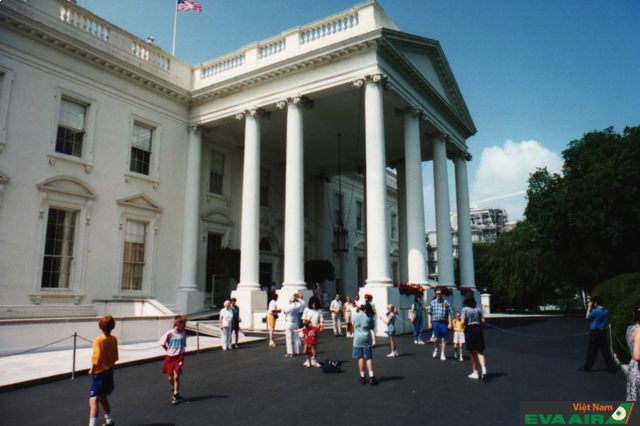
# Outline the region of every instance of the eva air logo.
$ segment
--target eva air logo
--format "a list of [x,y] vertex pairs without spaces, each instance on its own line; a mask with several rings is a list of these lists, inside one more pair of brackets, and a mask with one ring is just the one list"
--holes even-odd
[[611,417],[605,424],[626,424],[629,416],[631,412],[633,405],[632,403],[622,403],[614,412]]

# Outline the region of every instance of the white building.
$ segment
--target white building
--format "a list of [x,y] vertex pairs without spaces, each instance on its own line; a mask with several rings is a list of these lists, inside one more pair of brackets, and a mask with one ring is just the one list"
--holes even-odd
[[[399,31],[374,0],[201,64],[191,66],[73,3],[61,0],[2,0],[0,6],[0,317],[84,316],[97,314],[93,301],[105,299],[155,299],[176,312],[194,312],[210,304],[206,259],[217,247],[241,248],[240,281],[235,291],[244,313],[266,308],[266,295],[258,289],[261,281],[277,281],[285,295],[304,288],[304,259],[332,259],[340,274],[336,291],[353,295],[363,283],[381,306],[398,298],[391,281],[427,284],[421,161],[434,161],[437,214],[440,284],[453,285],[453,274],[446,157],[455,164],[458,205],[468,205],[466,139],[477,132],[439,42]],[[461,256],[465,286],[474,287],[468,211],[460,213]],[[348,253],[336,254],[332,249],[336,204],[341,203],[350,244]],[[338,169],[343,171],[343,194],[338,194]],[[337,133],[342,134],[342,150],[338,156]],[[398,168],[398,183],[391,172],[386,167]]]

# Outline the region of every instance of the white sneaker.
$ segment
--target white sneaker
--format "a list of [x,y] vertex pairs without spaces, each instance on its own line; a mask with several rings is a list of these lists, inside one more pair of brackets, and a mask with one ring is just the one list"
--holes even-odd
[[313,362],[311,365],[311,366],[319,368],[321,368],[321,365],[317,362]]
[[395,357],[398,357],[399,355],[396,349],[394,352],[393,351]]
[[308,360],[304,362],[303,365],[303,366],[308,367],[312,366],[311,365],[309,361]]
[[444,353],[444,351],[441,355],[440,360],[442,361],[446,361],[446,357]]
[[456,350],[454,353],[454,358],[458,358],[458,354]]
[[417,345],[418,343],[418,341],[414,341],[414,344]]
[[425,345],[425,342],[421,341],[417,341],[419,342],[417,344],[421,345]]
[[479,379],[479,376],[477,371],[474,371],[473,373],[468,376],[471,379],[475,379],[475,380]]
[[394,357],[396,356],[395,352],[391,352],[391,353],[386,356],[388,357]]
[[438,349],[434,350],[433,354],[433,358],[437,358],[438,354],[438,350],[436,350]]

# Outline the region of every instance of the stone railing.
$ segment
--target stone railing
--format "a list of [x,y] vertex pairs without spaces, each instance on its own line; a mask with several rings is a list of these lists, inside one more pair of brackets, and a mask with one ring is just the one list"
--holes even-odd
[[60,20],[76,27],[96,37],[105,41],[109,41],[109,35],[110,29],[106,22],[96,18],[96,17],[85,12],[81,9],[76,7],[71,3],[65,4],[60,7]]
[[284,32],[277,36],[261,42],[251,44],[235,52],[194,67],[194,90],[218,83],[299,55],[323,48],[383,27],[398,30],[385,14],[383,10],[375,0],[370,0],[346,11],[301,27],[295,28]]
[[308,44],[316,41],[342,32],[351,30],[359,25],[359,17],[357,11],[355,12],[349,12],[336,17],[325,20],[301,30],[301,44]]
[[149,43],[134,41],[132,42],[131,53],[139,58],[149,62],[152,64],[157,66],[164,70],[169,71],[171,62],[170,55],[163,53],[163,51]]

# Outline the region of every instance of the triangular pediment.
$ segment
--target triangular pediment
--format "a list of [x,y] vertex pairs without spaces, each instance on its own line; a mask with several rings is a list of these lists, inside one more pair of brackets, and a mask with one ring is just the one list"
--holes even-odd
[[42,191],[49,191],[56,192],[88,198],[96,198],[96,191],[89,185],[76,177],[70,176],[54,176],[56,177],[49,178],[37,184],[37,187]]
[[0,183],[7,183],[11,178],[9,175],[1,171],[0,172]]
[[147,195],[143,193],[141,193],[117,200],[118,204],[126,206],[139,208],[156,211],[162,211],[163,207]]
[[226,225],[232,226],[234,223],[228,215],[222,212],[218,211],[211,211],[204,213],[201,217],[203,221],[216,223]]
[[450,109],[465,126],[469,129],[471,134],[476,134],[476,129],[470,114],[442,48],[438,41],[395,31],[384,30],[385,40],[387,42],[386,49],[402,67],[410,75],[428,92],[432,92],[438,103]]

